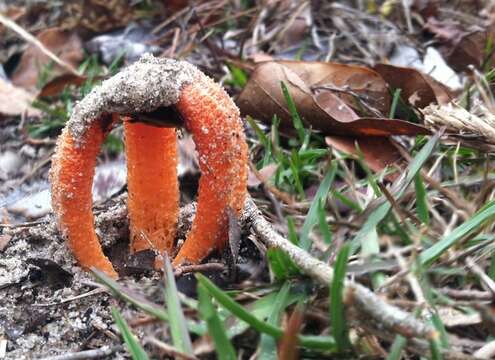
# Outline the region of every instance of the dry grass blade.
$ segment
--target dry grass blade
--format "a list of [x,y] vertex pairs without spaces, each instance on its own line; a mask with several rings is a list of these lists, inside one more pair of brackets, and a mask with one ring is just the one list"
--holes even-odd
[[293,311],[288,321],[288,323],[280,342],[279,351],[279,358],[287,360],[295,360],[299,359],[298,344],[298,335],[301,329],[304,317],[303,315],[304,313],[302,304],[298,304]]
[[487,111],[483,114],[486,116],[479,116],[455,104],[451,104],[447,106],[430,105],[421,111],[425,117],[425,123],[430,126],[436,128],[444,126],[454,135],[476,140],[480,137],[488,143],[495,145],[495,116]]

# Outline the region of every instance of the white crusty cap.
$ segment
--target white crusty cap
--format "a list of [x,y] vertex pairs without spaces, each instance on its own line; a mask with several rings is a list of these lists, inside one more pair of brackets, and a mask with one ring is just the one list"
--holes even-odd
[[150,54],[145,54],[136,62],[96,87],[83,99],[75,106],[67,125],[69,131],[76,141],[80,140],[90,124],[104,113],[121,113],[150,112],[158,108],[176,104],[183,86],[191,82],[199,70],[193,65],[187,62],[163,58],[156,58]]

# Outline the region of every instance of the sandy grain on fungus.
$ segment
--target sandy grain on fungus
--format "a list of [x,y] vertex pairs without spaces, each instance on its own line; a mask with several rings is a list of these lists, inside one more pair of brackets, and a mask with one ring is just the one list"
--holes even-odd
[[88,127],[103,113],[117,113],[124,114],[140,112],[150,112],[160,107],[164,107],[176,104],[184,85],[190,83],[199,70],[189,63],[170,59],[156,58],[149,54],[145,54],[139,61],[131,65],[93,89],[90,93],[76,105],[67,126],[74,139],[78,139],[77,144],[81,142]]

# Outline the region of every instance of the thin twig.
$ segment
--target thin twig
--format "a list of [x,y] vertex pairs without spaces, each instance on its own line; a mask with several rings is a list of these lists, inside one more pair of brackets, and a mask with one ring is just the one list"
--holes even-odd
[[479,279],[486,287],[491,293],[495,295],[495,281],[492,280],[484,271],[472,258],[468,257],[465,261],[467,265],[471,272],[479,277]]
[[153,345],[157,347],[165,353],[165,355],[169,356],[172,358],[184,360],[198,360],[198,358],[194,356],[189,355],[179,351],[175,348],[153,337],[148,337],[147,339],[146,337],[146,342]]
[[82,75],[72,66],[58,57],[57,55],[47,48],[35,37],[25,30],[12,20],[5,16],[0,13],[0,22],[6,27],[17,33],[20,36],[30,43],[37,47],[40,51],[50,58],[50,59],[70,73],[80,77]]
[[495,299],[495,295],[488,291],[472,290],[462,290],[446,288],[439,289],[441,293],[451,298],[458,300],[462,300],[485,301],[491,301]]
[[174,271],[174,277],[178,277],[185,274],[195,272],[210,271],[214,271],[219,272],[225,270],[225,264],[221,263],[204,263],[206,264],[187,265],[183,265],[175,268]]
[[[389,330],[400,334],[407,337],[416,337],[430,339],[437,336],[436,332],[430,325],[425,323],[411,314],[392,306],[385,302],[375,294],[365,287],[352,281],[347,280],[345,283],[345,291],[347,303],[352,305],[356,309],[364,313],[379,323],[385,328]],[[251,198],[248,198],[245,205],[243,216],[244,222],[251,225],[253,230],[264,243],[269,247],[274,247],[279,249],[286,253],[296,265],[298,265],[302,272],[309,276],[321,284],[327,286],[332,282],[334,274],[332,269],[324,263],[290,242],[274,231],[271,225],[265,219]]]
[[89,296],[95,295],[109,291],[105,288],[96,288],[85,293],[75,296],[60,300],[60,301],[48,303],[38,303],[32,304],[32,306],[39,307],[48,307],[62,304],[78,300]]
[[122,345],[117,346],[110,347],[108,346],[104,346],[100,348],[73,353],[68,353],[60,355],[47,357],[40,359],[41,360],[76,360],[95,359],[100,358],[107,357],[119,351],[124,350]]
[[485,359],[493,359],[495,355],[495,341],[490,341],[474,353],[474,357],[476,358]]

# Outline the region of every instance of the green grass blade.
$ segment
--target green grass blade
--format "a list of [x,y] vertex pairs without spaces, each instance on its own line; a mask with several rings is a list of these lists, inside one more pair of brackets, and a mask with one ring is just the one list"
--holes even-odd
[[114,295],[131,304],[142,310],[150,315],[154,316],[162,321],[168,322],[168,316],[167,312],[163,310],[160,306],[156,305],[145,299],[139,298],[129,292],[114,280],[102,272],[93,268],[92,271],[99,282],[103,283]]
[[401,358],[402,350],[403,350],[407,343],[407,339],[401,335],[397,335],[394,340],[390,349],[389,353],[387,357],[387,360],[400,360]]
[[228,337],[226,330],[212,302],[209,294],[205,287],[200,282],[198,285],[199,311],[201,319],[206,322],[208,329],[208,334],[213,341],[216,351],[218,360],[236,360],[237,356],[234,348]]
[[126,344],[129,352],[134,360],[147,360],[149,359],[146,353],[139,343],[137,339],[131,331],[127,323],[118,310],[114,307],[112,307],[111,312],[116,324],[119,329]]
[[356,140],[355,145],[356,151],[358,155],[358,163],[363,170],[365,171],[366,175],[366,179],[369,185],[372,189],[375,195],[378,197],[382,195],[382,193],[377,183],[375,176],[371,170],[366,163],[364,156],[364,154],[360,148],[358,143]]
[[439,315],[436,311],[431,313],[431,322],[437,331],[439,335],[438,338],[439,343],[442,348],[448,348],[449,346],[449,340],[447,331]]
[[343,291],[348,259],[350,252],[350,244],[347,244],[342,247],[337,256],[334,268],[334,278],[330,286],[330,316],[332,324],[332,332],[336,342],[338,351],[342,352],[350,349],[351,345],[349,338],[345,315],[345,311],[343,301]]
[[353,210],[358,214],[363,212],[363,210],[360,205],[356,202],[353,201],[346,196],[344,195],[340,192],[336,190],[331,190],[331,195],[341,202],[346,206],[347,206]]
[[389,118],[392,119],[395,117],[397,107],[400,99],[401,89],[399,88],[394,90],[392,102],[390,109]]
[[203,285],[210,295],[216,299],[220,304],[233,314],[250,325],[258,331],[272,336],[278,339],[284,333],[279,328],[260,320],[250,313],[223,291],[211,282],[211,281],[201,274],[196,274],[199,283]]
[[[253,315],[262,320],[268,319],[272,311],[273,304],[278,296],[278,292],[273,292],[266,295],[250,304],[246,306],[247,311],[248,311]],[[233,325],[228,329],[228,333],[229,337],[237,336],[245,331],[249,328],[249,325],[245,322],[234,316],[233,317]],[[290,292],[287,299],[287,306],[291,305],[301,299],[304,296],[300,293]]]
[[319,187],[308,212],[300,233],[300,247],[307,251],[311,246],[311,240],[309,235],[312,229],[319,221],[318,210],[318,206],[321,201],[324,205],[326,202],[326,198],[329,192],[337,171],[338,163],[333,160],[325,175]]
[[489,269],[488,274],[492,280],[495,280],[495,252],[493,252],[491,256],[490,265]]
[[272,158],[272,145],[271,141],[264,132],[259,126],[253,118],[249,116],[246,116],[246,119],[251,127],[255,132],[260,142],[263,146],[265,151],[264,150],[264,155],[262,160],[261,161],[261,168],[268,165],[271,162]]
[[300,175],[300,171],[301,167],[299,165],[300,163],[297,152],[294,150],[292,150],[290,160],[290,167],[294,181],[294,184],[296,189],[300,196],[303,200],[306,196],[302,183]]
[[296,264],[291,260],[289,256],[279,249],[273,248],[267,249],[267,258],[271,269],[276,278],[280,280],[284,280],[293,276],[300,274],[299,270]]
[[232,64],[229,64],[228,66],[231,73],[232,79],[233,84],[241,88],[244,88],[247,82],[248,78],[248,77],[244,71],[240,68]]
[[251,127],[255,132],[260,142],[266,147],[270,141],[266,135],[256,122],[251,116],[246,116],[247,121]]
[[284,96],[287,103],[287,106],[292,117],[293,125],[296,130],[298,134],[299,140],[302,145],[305,141],[306,132],[302,120],[299,115],[296,108],[295,104],[289,92],[287,87],[284,82],[281,82],[281,88]]
[[[408,168],[406,177],[401,186],[394,195],[397,198],[401,196],[413,180],[416,175],[421,169],[433,151],[439,139],[439,135],[437,133],[427,142],[414,158]],[[387,201],[385,201],[372,212],[367,219],[352,241],[351,254],[354,254],[362,243],[367,239],[370,232],[375,231],[377,226],[388,214],[391,208],[391,204]]]
[[291,216],[287,216],[288,233],[288,237],[289,241],[295,245],[298,245],[299,243],[299,239],[297,233],[296,226],[294,220]]
[[330,245],[332,241],[332,233],[330,227],[327,222],[326,219],[326,214],[325,207],[324,207],[322,199],[320,197],[318,204],[318,220],[320,232],[323,238],[323,240],[326,245]]
[[165,261],[165,287],[164,292],[168,315],[171,335],[173,344],[178,350],[186,354],[190,355],[194,354],[191,341],[187,327],[187,324],[183,313],[178,295],[178,292],[171,264],[169,258],[165,255],[164,259]]
[[415,177],[416,204],[416,209],[418,217],[424,225],[429,225],[429,212],[428,207],[427,194],[424,183],[419,173]]
[[[266,322],[272,325],[278,326],[280,321],[281,315],[288,304],[287,302],[290,289],[290,283],[286,281],[278,293],[273,303],[271,311]],[[258,357],[259,359],[276,360],[277,358],[277,344],[274,338],[265,334],[261,335]]]
[[436,260],[447,250],[461,240],[467,235],[473,231],[478,229],[487,221],[495,219],[495,201],[491,201],[481,209],[470,219],[455,229],[449,234],[433,245],[421,253],[419,257],[420,265],[428,267]]
[[[118,297],[150,315],[155,317],[160,320],[165,322],[169,321],[168,313],[160,306],[151,302],[146,299],[137,296],[137,294],[132,293],[123,287],[114,280],[109,277],[102,272],[93,268],[92,271],[98,281],[105,285],[110,290],[114,296]],[[188,321],[187,326],[189,331],[197,335],[203,335],[205,332],[205,328],[192,321]]]
[[443,359],[441,351],[441,345],[439,339],[433,339],[429,341],[430,345],[431,357],[432,360],[441,360]]
[[[226,309],[241,320],[245,322],[260,333],[267,334],[277,339],[281,338],[283,335],[283,330],[279,328],[261,320],[249,312],[247,310],[214,284],[202,274],[196,274],[199,283],[203,285],[210,295],[214,298]],[[335,342],[332,337],[325,337],[303,336],[299,336],[299,342],[302,346],[313,349],[332,351],[336,350]]]

